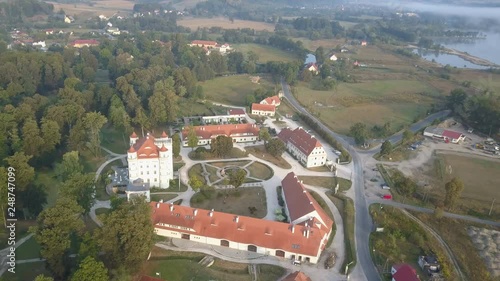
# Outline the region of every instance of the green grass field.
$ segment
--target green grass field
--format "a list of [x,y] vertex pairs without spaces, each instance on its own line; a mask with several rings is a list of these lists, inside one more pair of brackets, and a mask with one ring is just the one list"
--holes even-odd
[[273,175],[274,173],[272,169],[268,166],[262,163],[258,162],[255,162],[250,165],[246,168],[250,171],[250,176],[259,179],[266,180],[270,179]]
[[269,89],[274,87],[271,83],[264,79],[260,79],[260,84],[252,83],[250,79],[250,75],[234,75],[232,76],[220,77],[200,83],[203,87],[207,100],[238,106],[245,106],[246,96],[252,94],[255,90],[263,87]]
[[249,43],[247,44],[236,44],[233,46],[236,51],[241,52],[246,55],[250,50],[257,54],[259,58],[258,63],[265,63],[269,61],[281,61],[288,62],[293,61],[298,59],[292,54],[270,46],[263,45],[257,44]]
[[[308,84],[302,82],[295,88],[296,98],[310,111],[318,115],[321,120],[340,133],[346,134],[353,123],[361,122],[370,127],[374,125],[382,125],[387,122],[391,122],[393,129],[399,130],[401,126],[412,124],[415,118],[423,116],[433,103],[437,101],[435,90],[423,82],[413,80],[386,80],[384,81],[374,81],[362,83],[340,83],[336,89],[328,91],[318,91],[310,89]],[[430,93],[423,96],[422,92]]]

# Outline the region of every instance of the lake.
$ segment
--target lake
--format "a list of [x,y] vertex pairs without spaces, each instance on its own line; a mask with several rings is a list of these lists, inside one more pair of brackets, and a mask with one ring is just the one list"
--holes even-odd
[[423,58],[430,61],[434,61],[442,65],[446,65],[448,64],[453,67],[461,68],[482,69],[489,69],[489,67],[474,64],[470,62],[465,60],[458,56],[444,53],[437,53],[433,51],[428,51],[420,49],[416,49],[412,52],[419,54]]

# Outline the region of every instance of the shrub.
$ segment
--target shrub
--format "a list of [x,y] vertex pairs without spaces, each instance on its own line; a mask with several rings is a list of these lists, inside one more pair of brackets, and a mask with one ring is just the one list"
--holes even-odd
[[277,194],[278,202],[280,207],[284,207],[284,200],[282,196],[282,188],[283,187],[279,186],[277,188]]

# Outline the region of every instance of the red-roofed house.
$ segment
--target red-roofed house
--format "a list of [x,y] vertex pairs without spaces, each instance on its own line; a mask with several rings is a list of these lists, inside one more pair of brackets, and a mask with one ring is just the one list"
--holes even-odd
[[323,225],[314,217],[297,225],[219,212],[193,208],[185,206],[162,203],[151,202],[153,213],[152,217],[156,235],[184,239],[206,244],[225,247],[289,259],[313,263],[317,263],[320,255],[327,243],[332,228],[331,219],[329,225]]
[[135,132],[130,137],[130,148],[127,152],[129,179],[130,183],[141,181],[153,187],[168,188],[170,181],[173,177],[172,141],[164,131],[161,136],[162,137],[156,138],[148,133],[144,138],[139,138]]
[[[235,143],[244,142],[252,142],[258,140],[259,132],[259,128],[254,124],[250,124],[231,124],[213,125],[195,126],[193,127],[198,137],[198,145],[209,145],[212,139],[214,139],[218,136],[222,135],[231,137]],[[182,132],[183,145],[188,146],[187,136],[189,128],[185,127]]]
[[297,158],[299,162],[303,164],[306,168],[312,167],[316,167],[325,165],[327,156],[326,152],[321,144],[315,137],[311,135],[300,127],[293,130],[288,128],[282,129],[278,136],[286,145],[287,151],[293,156]]
[[93,39],[86,39],[82,40],[77,40],[73,41],[70,45],[76,48],[89,47],[94,46],[98,46],[99,44],[99,42],[97,40]]
[[196,40],[195,40],[188,45],[192,47],[192,46],[205,47],[209,49],[215,48],[217,46],[217,42],[215,41]]
[[262,104],[273,105],[277,107],[281,104],[281,102],[280,97],[277,95],[269,97],[268,97],[264,99],[259,103]]
[[246,115],[245,110],[244,110],[240,108],[237,108],[233,109],[229,109],[227,114],[234,118],[237,118],[239,120],[244,119]]
[[251,111],[252,115],[268,116],[272,116],[271,117],[275,115],[276,107],[275,105],[267,104],[252,103]]
[[311,227],[314,226],[320,228],[331,228],[333,222],[332,220],[319,205],[315,199],[306,190],[303,184],[297,177],[294,172],[290,172],[281,182],[282,187],[282,191],[286,209],[291,223],[295,225],[303,225]]
[[391,270],[392,277],[392,281],[420,281],[420,279],[416,272],[416,270],[409,265],[407,264],[397,264],[392,267]]
[[282,281],[312,281],[309,277],[302,272],[301,271],[297,271],[295,272],[290,274],[285,277]]
[[424,131],[424,136],[428,136],[434,138],[438,138],[443,140],[446,142],[458,143],[465,140],[465,135],[462,134],[458,132],[452,131],[437,127],[427,127]]

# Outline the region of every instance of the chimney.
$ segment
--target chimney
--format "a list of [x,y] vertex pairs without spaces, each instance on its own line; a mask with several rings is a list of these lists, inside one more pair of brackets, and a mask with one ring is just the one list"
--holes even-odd
[[194,209],[193,214],[195,217],[197,214],[198,210],[196,209]]
[[303,193],[306,193],[306,190],[303,190]]
[[311,205],[314,203],[311,201],[308,203]]
[[298,181],[302,184],[303,182],[303,180]]
[[[160,198],[159,203],[163,203],[163,199],[161,199]],[[145,186],[144,183],[143,186]]]
[[238,223],[239,221],[239,216],[236,216],[235,218],[235,222]]
[[170,204],[170,211],[172,212],[174,209],[174,205],[172,204]]
[[160,203],[156,203],[156,208],[159,208],[160,207]]
[[294,233],[294,228],[295,228],[293,224],[291,227],[291,232]]
[[306,232],[306,238],[309,238],[310,232],[310,230],[308,229],[304,232]]
[[305,227],[308,227],[308,222],[306,222],[305,225]]
[[213,215],[214,209],[211,209],[210,213],[209,211],[209,216],[212,217]]

